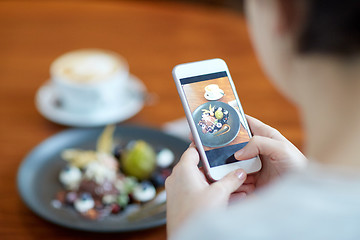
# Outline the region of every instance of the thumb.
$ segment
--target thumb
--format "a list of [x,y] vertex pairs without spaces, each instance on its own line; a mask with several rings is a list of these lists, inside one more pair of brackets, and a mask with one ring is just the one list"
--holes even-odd
[[274,155],[280,155],[278,154],[283,152],[283,150],[284,146],[283,146],[282,142],[269,138],[261,136],[253,136],[246,146],[242,149],[236,152],[234,155],[237,160],[246,160],[254,157],[258,155],[262,155],[272,157],[279,157]]
[[246,179],[247,174],[246,173],[243,169],[238,169],[236,170],[231,172],[218,181],[212,184],[211,183],[211,188],[216,189],[215,191],[219,191],[220,188],[222,190],[220,191],[224,191],[223,195],[228,196],[232,193],[234,192],[243,184]]
[[178,164],[184,165],[188,167],[196,167],[197,169],[197,166],[200,160],[199,154],[195,147],[193,143],[191,143],[187,150],[184,152],[179,161]]

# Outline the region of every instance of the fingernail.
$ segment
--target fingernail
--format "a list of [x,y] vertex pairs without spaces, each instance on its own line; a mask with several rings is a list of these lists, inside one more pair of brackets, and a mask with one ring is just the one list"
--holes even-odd
[[239,169],[235,171],[235,173],[236,177],[240,179],[244,178],[245,175],[243,170],[241,169]]
[[239,200],[242,200],[246,198],[247,196],[248,195],[244,192],[241,192],[239,195]]
[[241,156],[243,154],[244,150],[242,149],[238,151],[235,153],[235,158],[237,158]]

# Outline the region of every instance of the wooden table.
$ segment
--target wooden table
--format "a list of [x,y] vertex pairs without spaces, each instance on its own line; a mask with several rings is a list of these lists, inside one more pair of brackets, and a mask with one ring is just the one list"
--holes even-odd
[[60,54],[74,49],[94,47],[113,50],[123,55],[129,62],[131,72],[143,81],[151,93],[156,96],[140,113],[126,122],[156,127],[160,127],[163,123],[183,117],[184,113],[171,76],[172,67],[179,63],[217,57],[223,58],[227,61],[245,111],[280,130],[283,134],[300,147],[303,137],[296,109],[273,88],[261,71],[250,44],[243,17],[237,13],[226,10],[193,5],[167,2],[162,3],[123,1],[0,1],[0,107],[1,111],[0,126],[0,187],[1,191],[0,204],[0,239],[75,239],[79,237],[83,239],[165,239],[166,235],[165,226],[141,232],[100,235],[70,230],[54,225],[36,216],[23,204],[16,190],[16,175],[19,164],[29,151],[44,139],[67,128],[48,121],[37,112],[34,102],[34,97],[39,87],[49,79],[49,65]]

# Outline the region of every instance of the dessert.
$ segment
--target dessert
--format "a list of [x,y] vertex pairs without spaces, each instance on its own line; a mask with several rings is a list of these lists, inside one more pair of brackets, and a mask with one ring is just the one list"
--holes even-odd
[[202,113],[202,116],[198,124],[201,128],[203,133],[205,134],[210,133],[215,135],[213,136],[219,136],[230,131],[230,126],[227,124],[229,116],[229,112],[221,107],[211,106],[211,104],[210,103],[209,109],[201,109]]
[[152,200],[156,197],[157,193],[163,190],[165,180],[171,173],[171,167],[175,159],[174,153],[169,148],[161,148],[153,146],[148,142],[138,139],[115,145],[114,143],[113,134],[115,130],[115,126],[107,126],[98,140],[96,150],[68,149],[63,151],[61,157],[68,163],[59,173],[58,179],[64,188],[57,193],[52,205],[56,208],[71,208],[78,213],[88,219],[96,220],[112,215],[121,213],[131,204],[142,204]]

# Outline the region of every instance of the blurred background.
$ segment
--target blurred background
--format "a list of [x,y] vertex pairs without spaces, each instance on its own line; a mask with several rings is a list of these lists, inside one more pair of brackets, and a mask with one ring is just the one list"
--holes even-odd
[[227,62],[245,112],[276,128],[298,147],[302,149],[303,135],[296,107],[281,95],[271,84],[262,71],[250,42],[242,9],[242,1],[232,0],[138,0],[95,0],[63,1],[57,0],[39,1],[1,0],[0,5],[0,107],[1,111],[0,126],[0,188],[2,192],[0,200],[0,239],[7,239],[74,239],[80,237],[91,239],[102,237],[113,239],[166,239],[166,232],[164,226],[144,231],[103,235],[66,229],[43,220],[28,209],[19,196],[16,183],[17,171],[25,156],[42,141],[55,134],[74,126],[55,122],[41,112],[35,100],[40,90],[51,78],[49,70],[51,63],[62,54],[78,49],[89,48],[97,48],[113,51],[124,57],[129,65],[129,72],[138,79],[146,89],[140,110],[132,115],[126,115],[117,123],[121,125],[128,124],[145,126],[156,129],[162,129],[169,124],[180,121],[180,125],[169,125],[181,130],[186,124],[184,112],[172,78],[171,71],[174,66],[181,63],[220,57]]

